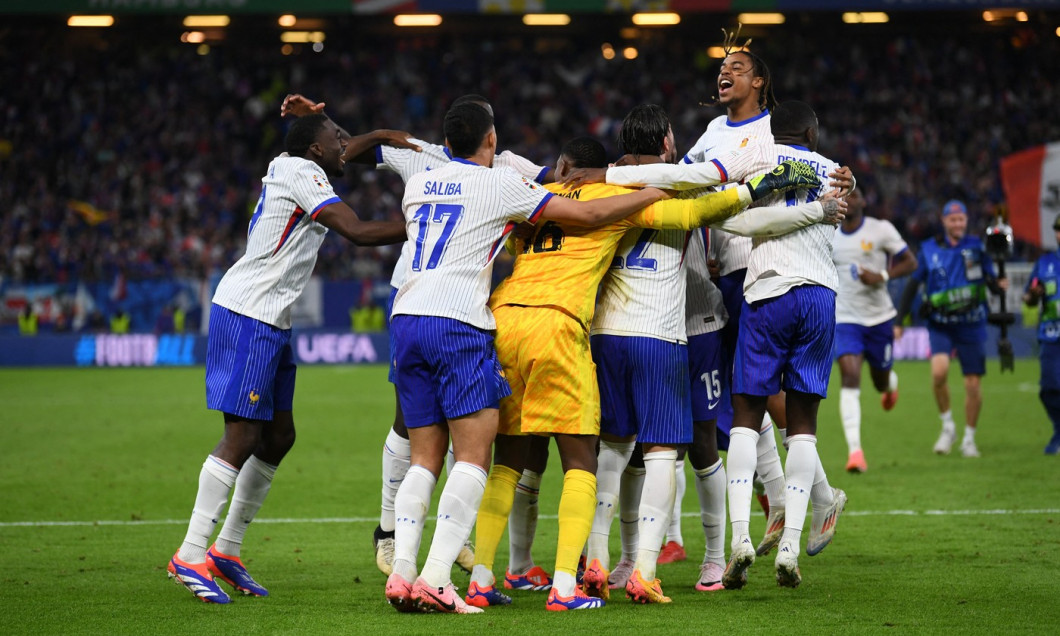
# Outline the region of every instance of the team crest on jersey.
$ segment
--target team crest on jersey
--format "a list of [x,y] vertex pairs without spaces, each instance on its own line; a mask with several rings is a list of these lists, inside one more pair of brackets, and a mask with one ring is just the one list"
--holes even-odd
[[521,177],[521,178],[523,182],[528,188],[532,190],[536,190],[538,186],[533,182],[529,180],[525,177]]
[[252,406],[256,406],[260,399],[260,394],[251,389],[248,396],[249,402]]
[[873,248],[874,244],[870,241],[865,241],[867,240],[862,239],[860,243],[861,243],[861,247],[863,251],[867,252],[871,252]]
[[744,138],[741,142],[739,148],[743,148],[747,146],[749,141],[749,138]]

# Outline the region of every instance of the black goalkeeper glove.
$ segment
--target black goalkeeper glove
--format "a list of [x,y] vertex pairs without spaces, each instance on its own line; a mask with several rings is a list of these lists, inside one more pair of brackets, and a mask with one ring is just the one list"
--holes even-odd
[[786,191],[796,188],[807,188],[819,186],[821,182],[814,169],[807,164],[791,160],[787,160],[776,166],[771,172],[763,174],[752,179],[747,183],[752,200],[756,201],[773,193]]

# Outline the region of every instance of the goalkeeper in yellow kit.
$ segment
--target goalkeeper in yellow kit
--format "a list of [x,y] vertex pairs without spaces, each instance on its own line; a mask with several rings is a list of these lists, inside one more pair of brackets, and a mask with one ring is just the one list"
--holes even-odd
[[[773,192],[819,184],[815,174],[803,164],[786,163],[740,187],[692,198],[703,190],[654,204],[619,222],[593,229],[548,221],[534,228],[532,236],[515,240],[516,261],[512,275],[496,289],[489,302],[497,323],[495,345],[513,394],[502,401],[495,456],[476,524],[476,560],[466,602],[481,607],[511,603],[509,598],[496,590],[492,566],[524,463],[529,434],[555,436],[563,467],[564,481],[559,507],[559,533],[554,580],[545,608],[554,611],[601,608],[603,600],[586,596],[576,586],[577,563],[591,526],[596,502],[596,439],[599,432],[600,408],[596,374],[589,350],[589,332],[598,287],[625,232],[631,228],[687,229],[723,223],[726,230],[749,234],[774,233],[769,228],[783,222],[784,230],[821,221],[824,213],[778,208],[757,208],[730,219],[754,201]],[[557,175],[578,167],[604,167],[607,163],[603,147],[592,138],[579,138],[567,143],[557,164]],[[587,201],[628,192],[628,188],[594,183],[569,190],[555,183],[545,186],[558,195]],[[780,216],[799,217],[796,221],[781,220]]]

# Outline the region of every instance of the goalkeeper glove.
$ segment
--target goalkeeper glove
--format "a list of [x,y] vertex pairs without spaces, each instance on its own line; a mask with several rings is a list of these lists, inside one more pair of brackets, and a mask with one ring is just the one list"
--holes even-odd
[[820,186],[820,181],[814,169],[807,164],[791,160],[787,160],[776,166],[771,172],[760,175],[747,182],[752,200],[756,201],[775,192],[780,192],[796,188],[806,188]]

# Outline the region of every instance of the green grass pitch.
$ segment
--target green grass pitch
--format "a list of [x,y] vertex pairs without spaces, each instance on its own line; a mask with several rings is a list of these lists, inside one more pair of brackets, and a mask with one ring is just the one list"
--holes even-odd
[[[273,594],[268,598],[236,597],[229,606],[207,606],[167,579],[164,566],[183,538],[201,463],[221,434],[221,416],[204,409],[203,369],[0,369],[0,620],[0,633],[185,634],[462,633],[701,633],[1056,633],[1060,618],[1060,461],[1041,452],[1051,430],[1037,397],[1037,360],[1017,360],[1016,374],[1000,374],[992,360],[985,381],[978,460],[930,453],[939,429],[926,363],[900,363],[901,398],[894,412],[883,413],[867,379],[863,391],[863,439],[870,470],[862,476],[844,473],[845,449],[837,411],[837,372],[833,373],[832,397],[821,404],[818,448],[833,485],[846,489],[850,501],[833,544],[819,556],[800,558],[804,581],[796,591],[775,586],[771,555],[752,566],[746,589],[708,594],[693,591],[704,543],[691,487],[684,497],[683,531],[690,560],[658,568],[665,590],[675,601],[669,606],[634,606],[617,595],[604,610],[562,614],[545,613],[542,593],[515,593],[513,605],[476,616],[399,615],[383,601],[384,579],[374,565],[370,536],[378,518],[380,450],[392,417],[393,394],[382,367],[302,367],[295,404],[298,442],[279,470],[269,498],[248,534],[243,553],[249,569]],[[559,475],[554,456],[543,484],[535,557],[547,570],[552,568]],[[957,422],[963,420],[963,391],[955,371],[950,376]],[[765,522],[756,505],[751,532],[760,537]],[[468,576],[456,570],[454,583],[466,588]],[[498,570],[506,565],[506,541],[498,557]]]

